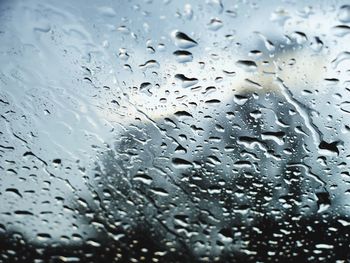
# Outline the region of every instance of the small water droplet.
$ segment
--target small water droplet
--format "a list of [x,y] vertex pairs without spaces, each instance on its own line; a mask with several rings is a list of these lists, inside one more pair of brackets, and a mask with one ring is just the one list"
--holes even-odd
[[255,71],[257,70],[257,65],[255,61],[249,60],[238,60],[236,63],[236,65],[248,72]]
[[180,80],[183,88],[187,88],[192,86],[198,83],[198,79],[196,78],[191,78],[184,76],[186,75],[180,74],[176,74],[175,77],[176,79]]
[[338,18],[341,22],[345,23],[349,23],[350,21],[350,5],[344,5],[340,7],[338,14]]
[[212,18],[209,23],[208,26],[209,29],[213,31],[216,31],[223,27],[223,23],[220,19],[216,18]]
[[176,57],[177,62],[181,63],[190,62],[193,60],[193,56],[192,53],[184,50],[178,50],[173,53]]

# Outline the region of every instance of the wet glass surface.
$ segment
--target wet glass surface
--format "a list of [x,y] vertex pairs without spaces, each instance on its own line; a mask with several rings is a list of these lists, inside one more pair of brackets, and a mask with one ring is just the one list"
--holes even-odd
[[291,262],[347,262],[350,258],[350,67],[350,5],[343,1],[225,1],[217,0],[193,1],[171,0],[111,1],[39,1],[1,0],[0,8],[0,262]]

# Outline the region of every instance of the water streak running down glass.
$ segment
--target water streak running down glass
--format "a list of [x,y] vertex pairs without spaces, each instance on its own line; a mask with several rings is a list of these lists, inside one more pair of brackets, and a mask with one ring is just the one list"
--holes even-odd
[[345,1],[243,0],[129,0],[109,1],[1,0],[0,8],[0,263],[15,262],[335,262],[349,262],[350,256],[350,4]]

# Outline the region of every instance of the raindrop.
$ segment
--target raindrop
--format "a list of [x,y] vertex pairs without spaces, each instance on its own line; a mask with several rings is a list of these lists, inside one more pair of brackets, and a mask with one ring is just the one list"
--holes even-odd
[[198,79],[196,78],[192,78],[184,76],[186,75],[181,74],[177,74],[176,73],[175,78],[181,81],[181,84],[183,88],[187,88],[192,86],[198,83]]
[[236,65],[240,67],[246,71],[249,72],[256,71],[257,69],[257,65],[255,61],[249,60],[238,60],[236,63]]
[[134,181],[138,181],[143,183],[147,185],[150,185],[153,181],[152,177],[151,177],[147,175],[142,173],[137,173],[139,174],[136,174],[133,178]]
[[350,113],[350,101],[344,101],[346,102],[342,102],[340,105],[340,108],[343,112]]
[[223,23],[220,19],[216,18],[212,18],[209,23],[208,26],[209,29],[213,31],[216,31],[223,27]]
[[350,5],[345,5],[341,6],[338,12],[338,18],[341,22],[348,23],[350,22]]
[[342,37],[350,33],[350,27],[345,25],[339,25],[332,28],[332,30],[334,35],[340,37]]
[[339,150],[337,146],[340,143],[338,142],[334,142],[328,143],[325,141],[321,141],[319,145],[319,149],[326,154],[334,154],[339,155]]
[[155,60],[149,60],[147,61],[143,64],[139,65],[140,68],[144,70],[146,69],[153,68],[159,68],[159,63]]
[[191,20],[193,16],[193,12],[192,7],[190,4],[186,4],[184,7],[184,16],[189,20]]
[[187,111],[178,111],[173,114],[179,118],[184,118],[186,117],[193,118],[192,114],[191,114]]
[[193,163],[184,159],[180,158],[173,158],[172,161],[174,167],[180,169],[184,169],[191,168],[193,165]]
[[186,49],[191,48],[198,45],[198,43],[194,40],[184,33],[179,31],[174,31],[172,34],[173,37],[175,42],[175,45],[183,49]]
[[271,140],[275,142],[279,145],[283,145],[284,144],[284,140],[285,134],[284,132],[263,132],[261,135],[262,140]]
[[152,188],[151,191],[153,193],[159,196],[165,197],[170,195],[169,194],[165,189],[161,188]]
[[178,50],[173,53],[176,57],[176,60],[180,63],[190,62],[193,60],[193,56],[192,53],[184,50]]
[[331,62],[333,66],[333,68],[337,68],[339,64],[343,61],[348,60],[350,59],[350,52],[344,51],[340,53],[339,53],[335,59]]

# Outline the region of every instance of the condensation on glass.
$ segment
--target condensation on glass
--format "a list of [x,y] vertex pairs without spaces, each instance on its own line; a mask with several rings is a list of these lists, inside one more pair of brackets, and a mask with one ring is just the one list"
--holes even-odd
[[348,262],[350,255],[350,4],[345,1],[296,1],[204,0],[78,1],[2,0],[0,7],[0,262],[277,262]]

